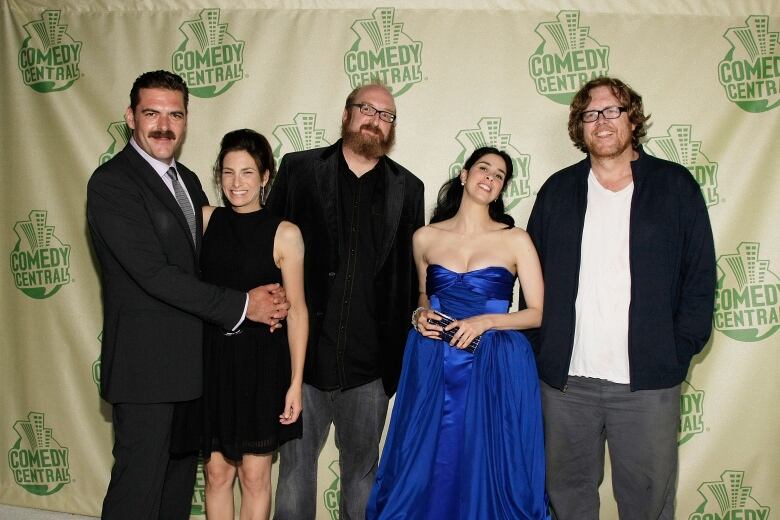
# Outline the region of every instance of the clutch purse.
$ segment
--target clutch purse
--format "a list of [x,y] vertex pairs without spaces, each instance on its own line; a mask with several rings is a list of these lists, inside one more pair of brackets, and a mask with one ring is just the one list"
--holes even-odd
[[[433,310],[438,315],[439,319],[429,319],[427,320],[429,324],[438,325],[444,327],[455,321],[455,319],[439,311]],[[472,353],[474,353],[480,343],[482,335],[478,335],[465,347],[462,349]],[[441,333],[443,341],[450,343],[454,335],[459,330],[458,326],[450,330],[443,330]]]

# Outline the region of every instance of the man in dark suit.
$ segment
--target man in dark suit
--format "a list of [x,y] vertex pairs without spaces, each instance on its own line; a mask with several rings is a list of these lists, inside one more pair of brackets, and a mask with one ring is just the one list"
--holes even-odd
[[246,318],[276,326],[286,313],[286,302],[273,285],[256,288],[247,294],[210,285],[199,280],[198,256],[202,231],[201,206],[209,204],[196,175],[174,159],[186,132],[188,89],[181,77],[162,70],[139,75],[132,88],[125,120],[134,133],[126,148],[96,170],[88,183],[87,216],[94,249],[100,264],[104,313],[102,352],[101,394],[113,407],[115,461],[103,507],[103,519],[188,519],[195,474],[196,456],[169,458],[169,452],[174,403],[198,398],[202,390],[202,319],[220,324],[227,330],[235,329]]
[[386,416],[389,397],[395,392],[411,313],[419,300],[418,279],[412,255],[412,233],[424,223],[423,183],[412,174],[386,156],[394,141],[396,109],[392,94],[381,84],[371,84],[355,89],[347,98],[342,119],[342,140],[328,147],[285,155],[267,204],[270,211],[300,226],[306,249],[304,264],[305,288],[310,317],[310,332],[304,376],[304,438],[287,443],[281,448],[275,519],[307,520],[315,518],[317,459],[333,422],[339,453],[341,487],[340,516],[344,519],[362,519],[378,465],[378,447]]

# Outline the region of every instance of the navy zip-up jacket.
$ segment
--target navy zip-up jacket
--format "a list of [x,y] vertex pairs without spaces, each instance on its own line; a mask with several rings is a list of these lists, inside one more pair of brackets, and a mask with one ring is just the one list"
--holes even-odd
[[[674,387],[685,379],[692,357],[702,350],[711,333],[716,279],[714,244],[707,209],[698,185],[688,170],[681,165],[647,155],[640,146],[638,159],[631,163],[634,186],[630,215],[629,253],[631,277],[631,301],[629,309],[628,346],[631,391]],[[529,334],[535,351],[540,378],[550,386],[565,390],[573,347],[582,235],[587,202],[587,180],[591,166],[589,157],[554,174],[540,188],[526,228],[538,250],[544,276],[545,290],[542,326]]]

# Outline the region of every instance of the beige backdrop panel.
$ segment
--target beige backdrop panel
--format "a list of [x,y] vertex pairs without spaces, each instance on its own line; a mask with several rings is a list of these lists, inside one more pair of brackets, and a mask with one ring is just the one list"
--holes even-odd
[[[374,74],[384,75],[398,95],[398,141],[392,156],[425,180],[428,210],[440,185],[475,146],[485,143],[504,147],[514,159],[518,177],[505,202],[520,226],[526,222],[536,191],[551,173],[582,158],[566,137],[567,95],[583,79],[602,72],[623,78],[643,94],[651,120],[647,151],[685,164],[702,184],[715,234],[720,280],[712,339],[692,367],[683,390],[677,518],[768,518],[780,504],[780,449],[774,435],[780,424],[776,410],[780,389],[774,382],[780,365],[778,307],[780,248],[774,209],[780,195],[779,148],[780,7],[776,1],[639,2],[569,1],[463,1],[456,10],[445,2],[404,0],[379,5],[356,1],[286,2],[167,0],[153,3],[3,0],[0,15],[3,48],[0,54],[0,142],[4,184],[0,196],[4,247],[10,261],[0,280],[0,312],[6,321],[0,332],[0,442],[7,459],[0,469],[0,503],[98,515],[112,461],[110,408],[99,400],[96,383],[102,323],[99,282],[85,224],[85,184],[94,167],[120,149],[128,139],[122,119],[132,81],[142,70],[181,69],[192,89],[188,135],[180,160],[198,172],[213,203],[219,200],[209,174],[222,134],[235,128],[252,127],[268,136],[278,155],[337,141],[342,101],[355,82]],[[337,452],[331,438],[319,461],[319,518],[337,518],[338,476]],[[607,471],[602,491],[604,518],[618,518]],[[193,516],[202,518],[202,478],[193,498]]]

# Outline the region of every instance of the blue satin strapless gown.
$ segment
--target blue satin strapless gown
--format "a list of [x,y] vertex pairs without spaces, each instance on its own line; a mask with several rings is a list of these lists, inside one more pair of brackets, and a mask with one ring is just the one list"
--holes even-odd
[[[366,514],[367,519],[484,520],[549,519],[545,489],[545,464],[539,384],[532,348],[520,331],[491,330],[486,332],[474,354],[454,348],[442,341],[426,338],[411,329],[407,340],[401,377],[376,481],[371,493]],[[489,267],[459,274],[438,265],[429,265],[427,272],[427,290],[432,308],[455,318],[463,318],[479,314],[508,312],[515,277],[504,267]]]

